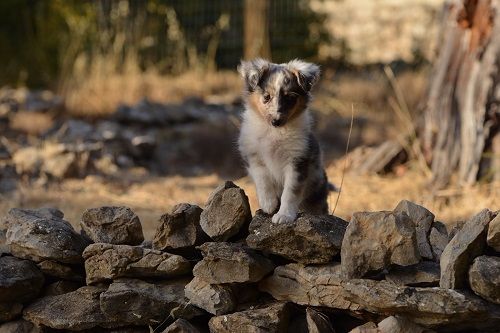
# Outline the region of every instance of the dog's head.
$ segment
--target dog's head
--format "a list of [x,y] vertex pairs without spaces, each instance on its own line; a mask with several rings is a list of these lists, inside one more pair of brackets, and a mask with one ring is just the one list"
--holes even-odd
[[281,127],[301,114],[306,110],[310,97],[310,91],[319,78],[320,71],[317,65],[296,59],[284,64],[275,64],[262,59],[256,59],[251,61],[242,61],[238,69],[245,82],[245,88],[246,92],[245,97],[247,102],[253,111],[257,112],[261,116],[270,124],[275,127]]

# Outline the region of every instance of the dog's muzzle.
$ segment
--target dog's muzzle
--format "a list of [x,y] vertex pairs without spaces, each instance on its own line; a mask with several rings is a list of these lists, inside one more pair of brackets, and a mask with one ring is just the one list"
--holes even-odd
[[280,127],[280,126],[284,125],[285,121],[284,119],[273,119],[271,122],[272,126],[276,127]]

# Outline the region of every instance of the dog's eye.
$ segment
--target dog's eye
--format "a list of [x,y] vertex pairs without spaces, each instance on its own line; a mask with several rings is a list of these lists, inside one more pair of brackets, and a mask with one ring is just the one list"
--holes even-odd
[[287,94],[286,96],[285,94],[285,99],[287,103],[292,104],[296,102],[297,96],[293,94]]
[[263,101],[264,103],[268,103],[270,101],[271,97],[268,93],[265,93],[263,96]]

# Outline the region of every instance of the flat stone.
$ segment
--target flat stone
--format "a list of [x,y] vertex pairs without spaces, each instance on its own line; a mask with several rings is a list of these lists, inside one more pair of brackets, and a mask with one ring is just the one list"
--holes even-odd
[[184,319],[177,319],[177,320],[166,328],[162,333],[201,333],[199,330],[188,321]]
[[140,245],[144,240],[142,226],[138,216],[128,207],[106,206],[88,209],[83,213],[80,223],[83,233],[96,243],[124,244],[131,245]]
[[440,268],[439,263],[431,261],[424,261],[415,265],[407,266],[398,266],[391,268],[390,272],[384,276],[387,280],[397,285],[403,286],[428,287],[439,286],[440,276]]
[[52,260],[46,260],[37,264],[38,268],[46,275],[55,278],[65,280],[80,282],[85,281],[85,273],[82,267],[78,267],[66,265],[57,262]]
[[394,212],[406,213],[414,224],[415,225],[417,242],[419,253],[421,257],[432,260],[433,259],[433,255],[429,240],[429,236],[431,229],[435,216],[430,211],[423,207],[412,202],[406,200],[402,200],[397,206],[394,210]]
[[361,309],[359,305],[350,301],[347,297],[342,286],[342,279],[340,263],[332,263],[324,265],[314,266],[306,266],[294,263],[283,266],[279,266],[274,270],[274,274],[259,283],[259,289],[272,295],[274,299],[282,301],[290,301],[300,305],[321,306],[344,310],[357,311]]
[[500,304],[500,257],[486,256],[482,256],[475,258],[469,270],[469,283],[472,290],[481,297],[493,303]]
[[190,248],[201,244],[209,238],[202,229],[200,225],[200,214],[202,213],[202,209],[196,205],[184,204],[175,205],[171,213],[168,213],[161,216],[160,221],[153,239],[152,245],[153,249],[162,250],[181,249]]
[[479,256],[483,253],[486,246],[486,235],[489,222],[494,218],[494,213],[487,209],[486,208],[466,222],[447,245],[441,256],[440,264],[441,270],[440,287],[453,289],[466,287],[467,273],[468,269],[475,257]]
[[228,285],[224,285],[210,284],[197,277],[194,277],[189,284],[186,285],[185,290],[185,295],[192,304],[212,314],[217,316],[228,313],[234,310],[237,304],[235,296],[230,286]]
[[276,224],[271,222],[271,216],[265,214],[259,210],[250,224],[249,230],[250,234],[246,240],[248,245],[252,248],[278,255],[291,260],[306,264],[313,263],[317,264],[330,262],[340,251],[347,224],[344,220],[330,215],[319,215],[301,214],[293,223],[284,223]]
[[191,264],[187,260],[180,256],[137,246],[96,243],[88,246],[83,253],[85,260],[86,279],[88,284],[91,284],[121,277],[144,277],[165,278],[176,277],[191,272]]
[[430,333],[432,332],[414,323],[407,318],[399,316],[390,316],[381,321],[378,325],[378,329],[380,333]]
[[354,213],[350,223],[347,227],[343,240],[341,253],[343,274],[347,278],[359,278],[364,276],[369,273],[378,272],[388,268],[394,264],[402,266],[412,265],[418,263],[420,259],[417,243],[415,226],[406,213],[390,212],[383,211],[381,212],[366,212]]
[[0,333],[41,333],[41,330],[40,330],[35,326],[31,323],[27,321],[21,319],[21,320],[14,321],[5,323],[0,325]]
[[21,314],[23,309],[23,305],[20,303],[0,303],[0,323],[5,322],[11,321],[17,317]]
[[80,264],[83,260],[81,254],[88,243],[84,240],[82,236],[76,233],[70,223],[63,219],[63,213],[57,209],[45,208],[34,210],[20,209],[14,208],[9,211],[6,217],[8,222],[7,237],[7,244],[10,245],[12,254],[17,257],[34,261],[39,262],[46,260],[54,260],[62,263],[75,264]]
[[193,270],[193,275],[202,279],[211,284],[234,283],[257,282],[274,270],[274,265],[272,261],[254,251],[239,244],[207,242],[197,248],[202,251],[203,256],[203,260],[197,263]]
[[335,332],[328,317],[320,312],[315,310],[312,308],[306,308],[306,319],[307,323],[308,333],[335,333]]
[[497,216],[490,222],[487,235],[487,245],[499,252],[500,252],[500,214],[497,213]]
[[433,224],[429,237],[434,259],[437,262],[439,262],[443,251],[449,241],[449,236],[445,225],[441,222],[435,221]]
[[92,329],[100,327],[111,327],[124,326],[122,323],[114,322],[106,317],[102,311],[99,302],[99,295],[106,290],[102,287],[84,286],[73,292],[55,296],[47,296],[39,299],[29,305],[23,312],[23,318],[37,325],[62,330],[79,330]]
[[117,279],[110,285],[108,289],[100,295],[100,307],[105,316],[115,321],[128,325],[145,325],[156,326],[169,316],[170,311],[178,307],[187,305],[187,300],[184,296],[184,288],[187,282],[185,279],[181,280],[172,280],[154,284],[135,279]]
[[277,267],[273,275],[260,282],[260,289],[271,294],[275,299],[293,302],[300,305],[317,306],[346,310],[358,315],[367,312],[379,315],[398,315],[411,318],[414,323],[433,329],[447,331],[467,331],[467,329],[484,330],[496,329],[500,323],[500,307],[490,303],[470,293],[450,289],[397,286],[388,281],[378,281],[366,279],[341,280],[340,264],[331,264],[319,266],[305,266],[298,264],[289,265]]
[[24,260],[9,256],[0,257],[0,303],[21,303],[29,301],[35,298],[39,293],[45,281],[44,276],[41,271],[37,268],[35,264],[28,260]]
[[200,216],[200,224],[203,231],[215,241],[226,241],[233,236],[237,234],[242,227],[252,219],[248,198],[242,189],[237,186],[232,182],[227,181],[215,189],[211,194],[208,199],[204,209]]
[[262,332],[279,333],[284,333],[288,332],[288,325],[290,313],[287,303],[275,303],[258,308],[220,316],[212,317],[209,322],[210,333],[231,333],[235,332],[244,333]]

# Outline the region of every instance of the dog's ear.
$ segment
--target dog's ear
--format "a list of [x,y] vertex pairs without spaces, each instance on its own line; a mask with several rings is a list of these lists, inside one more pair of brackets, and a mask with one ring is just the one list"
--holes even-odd
[[291,61],[286,64],[287,67],[297,78],[298,83],[302,88],[305,92],[309,92],[317,81],[319,80],[320,74],[320,69],[318,65],[310,63],[297,59]]
[[258,58],[251,61],[241,61],[241,63],[238,67],[238,71],[243,78],[247,86],[247,88],[250,92],[255,90],[259,82],[265,73],[269,70],[270,64],[268,61],[260,58]]

